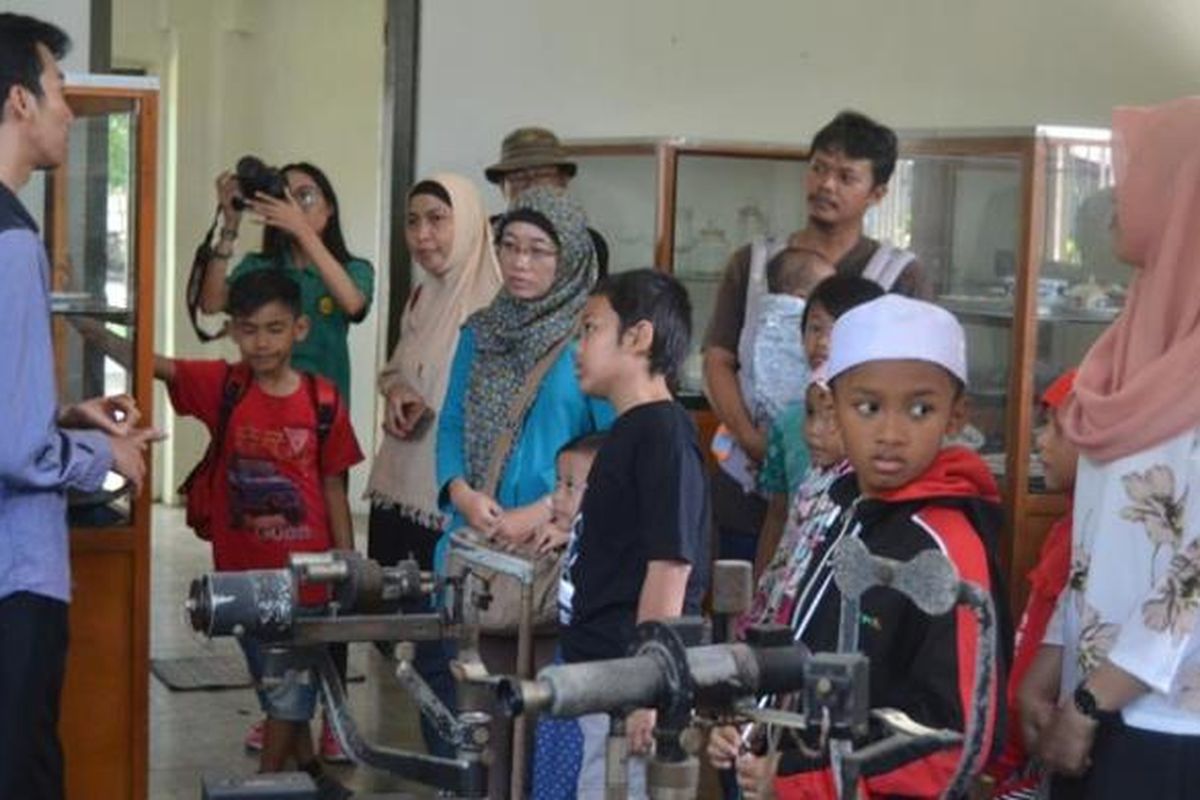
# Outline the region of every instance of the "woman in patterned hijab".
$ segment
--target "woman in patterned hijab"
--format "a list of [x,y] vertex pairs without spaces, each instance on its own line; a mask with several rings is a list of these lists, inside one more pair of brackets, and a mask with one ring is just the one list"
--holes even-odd
[[[490,305],[469,318],[466,324],[475,334],[476,356],[468,388],[466,408],[466,436],[469,480],[472,485],[480,487],[498,434],[505,425],[513,398],[520,392],[532,367],[561,340],[572,334],[595,278],[595,256],[582,208],[562,195],[541,187],[525,193],[498,226],[498,246],[505,285]],[[551,280],[548,290],[538,296],[538,277]],[[552,273],[550,260],[556,250]]]
[[[524,194],[498,225],[498,248],[503,287],[490,305],[469,317],[460,334],[438,432],[438,483],[444,510],[452,515],[448,532],[466,525],[526,557],[548,544],[557,451],[570,440],[608,427],[614,415],[608,402],[589,399],[580,390],[575,371],[574,331],[595,278],[596,262],[584,215],[576,204],[553,190],[533,189]],[[489,466],[515,403],[539,362],[545,358],[549,365],[517,426],[494,486],[487,485]],[[489,777],[489,796],[508,796],[511,731],[507,722],[497,719],[492,730],[493,765]],[[480,655],[492,674],[513,674],[517,668],[516,636],[484,633],[479,638]],[[550,661],[557,636],[535,635],[532,654],[536,669]]]
[[438,481],[447,510],[455,515],[449,530],[464,525],[514,543],[524,542],[548,519],[549,507],[543,500],[553,491],[556,450],[572,438],[592,432],[612,418],[607,404],[587,399],[579,389],[574,370],[574,346],[563,347],[546,373],[514,436],[514,443],[502,464],[494,494],[486,491],[486,474],[500,435],[506,429],[511,408],[538,362],[558,344],[572,335],[596,275],[595,254],[582,210],[572,200],[551,189],[535,188],[525,193],[498,224],[498,247],[503,286],[491,304],[468,318],[458,347],[439,432]]

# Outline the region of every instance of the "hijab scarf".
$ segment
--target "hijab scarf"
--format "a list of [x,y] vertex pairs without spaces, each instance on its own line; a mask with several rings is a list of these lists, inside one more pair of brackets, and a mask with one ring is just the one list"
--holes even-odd
[[[475,352],[465,400],[465,441],[468,484],[481,490],[495,442],[506,425],[512,403],[540,358],[566,337],[572,335],[595,278],[596,260],[584,213],[574,201],[551,189],[535,188],[521,195],[509,213],[535,212],[554,229],[548,232],[557,241],[559,253],[553,282],[544,296],[530,300],[519,299],[503,288],[489,306],[473,315],[466,323],[475,336]],[[498,230],[503,231],[506,222],[502,219]]]
[[[400,336],[392,356],[379,377],[379,388],[383,395],[402,382],[417,391],[435,413],[441,408],[448,382],[450,361],[457,345],[460,328],[468,316],[492,301],[501,284],[499,268],[492,245],[490,225],[479,192],[470,179],[445,172],[429,178],[446,190],[451,200],[454,234],[446,271],[440,277],[421,270],[422,280],[410,295],[401,319]],[[435,483],[435,424],[412,440],[385,435],[369,479],[367,495],[376,502],[399,507],[402,514],[427,527],[440,528],[444,520],[437,507]]]
[[1190,379],[1200,361],[1200,97],[1191,97],[1149,108],[1116,108],[1113,121],[1118,241],[1118,256],[1136,267],[1124,311],[1091,347],[1078,370],[1072,399],[1061,414],[1066,435],[1089,457],[1103,463],[1142,451],[1200,425],[1200,381]]

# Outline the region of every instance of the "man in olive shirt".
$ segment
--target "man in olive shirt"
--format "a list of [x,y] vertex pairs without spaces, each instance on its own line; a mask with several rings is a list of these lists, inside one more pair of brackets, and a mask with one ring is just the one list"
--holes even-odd
[[766,500],[746,484],[746,475],[729,465],[740,463],[761,464],[766,448],[766,433],[752,423],[737,371],[752,332],[746,311],[765,290],[765,261],[785,246],[814,250],[824,255],[842,275],[861,275],[879,282],[885,289],[910,296],[928,297],[931,291],[914,255],[863,235],[863,215],[885,197],[898,154],[895,133],[858,112],[844,111],[818,132],[812,143],[812,153],[804,181],[808,215],[806,226],[780,242],[758,242],[745,245],[733,254],[725,269],[705,338],[703,363],[706,394],[715,413],[733,441],[734,457],[724,459],[713,481],[714,511],[720,536],[720,557],[754,560],[755,544],[766,510]]

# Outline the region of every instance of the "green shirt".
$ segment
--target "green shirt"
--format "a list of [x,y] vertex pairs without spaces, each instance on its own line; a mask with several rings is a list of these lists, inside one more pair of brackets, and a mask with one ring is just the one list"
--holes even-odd
[[[350,324],[365,318],[373,296],[374,272],[370,263],[360,259],[352,259],[344,265],[350,278],[365,298],[366,304],[359,318],[352,318],[337,305],[316,268],[311,263],[299,269],[294,268],[290,252],[283,256],[283,265],[301,288],[301,311],[310,319],[310,329],[306,338],[294,347],[291,364],[297,369],[321,375],[334,382],[345,402],[350,403],[350,367],[347,337]],[[230,283],[250,271],[275,267],[276,262],[259,254],[251,254],[244,257],[231,272],[227,279]]]
[[804,433],[806,407],[804,402],[797,402],[785,407],[769,428],[767,451],[759,476],[758,489],[769,494],[793,494],[809,468],[810,456]]

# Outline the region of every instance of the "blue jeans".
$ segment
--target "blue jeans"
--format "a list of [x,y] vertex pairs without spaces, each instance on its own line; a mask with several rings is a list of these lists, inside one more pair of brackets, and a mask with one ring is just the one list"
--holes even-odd
[[279,684],[266,686],[262,683],[264,660],[261,643],[245,637],[237,637],[246,659],[249,671],[255,682],[255,689],[262,711],[270,719],[294,722],[307,722],[314,717],[319,690],[315,677],[309,670],[303,674],[291,670]]

